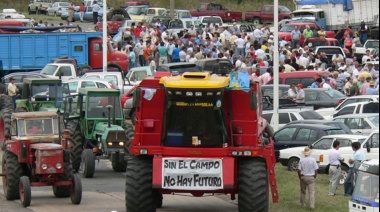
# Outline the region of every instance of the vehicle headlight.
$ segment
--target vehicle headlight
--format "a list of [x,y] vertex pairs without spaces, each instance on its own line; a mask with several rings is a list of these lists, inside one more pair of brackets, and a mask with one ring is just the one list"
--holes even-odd
[[108,142],[108,146],[112,146],[112,142]]
[[43,170],[46,170],[47,169],[47,165],[46,164],[42,164],[42,166],[41,166]]
[[119,146],[124,146],[124,142],[119,142]]
[[62,168],[62,164],[61,163],[57,163],[56,166],[57,169],[61,169]]

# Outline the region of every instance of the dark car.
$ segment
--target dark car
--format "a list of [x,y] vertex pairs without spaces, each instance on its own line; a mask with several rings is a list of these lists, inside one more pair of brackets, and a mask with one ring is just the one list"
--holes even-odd
[[331,107],[335,107],[339,105],[347,96],[344,95],[340,92],[334,89],[314,88],[306,88],[304,89],[305,93],[305,105],[312,106],[316,109],[323,108]]
[[[273,84],[266,84],[261,86],[262,95],[265,96],[269,96],[272,100],[273,98]],[[283,84],[279,84],[279,98],[284,98],[288,95],[288,91],[290,88],[290,86],[288,85]]]
[[286,126],[296,124],[318,124],[331,126],[338,127],[343,130],[344,130],[346,134],[353,134],[349,127],[345,124],[341,122],[337,121],[323,120],[297,120],[299,121],[294,121],[287,124]]
[[342,134],[346,134],[345,131],[338,127],[316,124],[294,124],[292,125],[287,125],[282,128],[274,134],[274,143],[276,159],[278,159],[279,155],[279,150],[294,147],[311,145],[313,143],[323,136],[328,135]]
[[228,68],[230,71],[233,67],[233,65],[230,60],[226,59],[212,58],[208,59],[203,59],[195,61],[195,63],[197,66],[199,70],[203,71],[207,71],[211,73],[214,73],[214,65],[217,64],[217,60],[219,60],[219,62],[226,62],[228,64]]
[[[288,95],[288,91],[290,87],[291,86],[287,85],[280,84],[279,87],[279,108],[295,108],[299,106],[292,100],[285,97]],[[261,88],[263,99],[263,109],[266,110],[273,110],[273,85],[262,85]]]
[[10,82],[10,78],[13,77],[15,80],[15,84],[18,89],[20,94],[22,93],[22,87],[24,79],[29,78],[48,78],[50,77],[46,75],[33,72],[18,72],[16,73],[12,73],[7,75],[2,78],[1,77],[1,81],[5,86],[7,90],[7,88]]
[[180,75],[184,73],[185,72],[199,72],[199,70],[196,64],[184,62],[180,62],[176,63],[169,63],[163,64],[157,67],[157,72],[170,72],[171,75]]

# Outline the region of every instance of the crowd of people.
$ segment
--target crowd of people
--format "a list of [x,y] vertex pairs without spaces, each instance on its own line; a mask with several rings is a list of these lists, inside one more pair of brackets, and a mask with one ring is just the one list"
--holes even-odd
[[[268,83],[273,76],[274,36],[268,25],[259,26],[252,32],[240,30],[239,25],[235,23],[231,26],[219,24],[212,24],[196,26],[192,25],[189,29],[185,29],[178,34],[168,30],[165,25],[159,22],[151,24],[141,22],[131,26],[130,31],[131,35],[118,46],[115,42],[115,49],[125,52],[129,57],[130,63],[129,68],[151,65],[152,71],[163,63],[178,62],[187,62],[194,63],[198,60],[206,58],[220,58],[229,59],[233,65],[232,71],[247,71],[252,74],[251,79],[259,79],[264,84]],[[344,31],[340,27],[335,36],[347,51],[345,57],[338,53],[329,58],[325,52],[314,53],[313,47],[308,45],[302,46],[298,43],[302,33],[305,38],[313,36],[325,37],[324,28],[319,31],[312,30],[308,25],[303,32],[296,28],[291,32],[292,36],[292,41],[279,40],[279,72],[310,71],[326,71],[325,75],[309,86],[313,88],[324,88],[335,89],[349,96],[364,94],[375,94],[378,90],[378,75],[374,65],[369,61],[378,61],[378,57],[371,55],[369,49],[360,61],[354,55],[355,50],[363,41],[358,36],[361,31],[355,32],[349,25]],[[255,70],[268,69],[264,76]]]

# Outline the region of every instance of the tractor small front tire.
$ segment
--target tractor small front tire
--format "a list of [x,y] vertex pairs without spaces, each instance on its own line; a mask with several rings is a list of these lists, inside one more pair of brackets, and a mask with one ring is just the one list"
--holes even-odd
[[85,149],[82,154],[82,158],[81,167],[83,177],[87,178],[91,178],[94,176],[95,168],[95,157],[93,152],[92,149]]
[[73,183],[70,190],[70,196],[72,204],[80,204],[82,197],[82,186],[80,178],[75,174],[73,174],[71,178],[72,178],[72,183]]
[[31,187],[30,182],[28,177],[24,176],[20,178],[19,187],[19,193],[21,204],[25,207],[26,207],[30,206],[31,200]]

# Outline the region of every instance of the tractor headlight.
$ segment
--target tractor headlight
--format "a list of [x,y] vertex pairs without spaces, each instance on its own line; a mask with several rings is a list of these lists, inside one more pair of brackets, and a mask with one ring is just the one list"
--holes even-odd
[[62,168],[62,164],[61,163],[57,163],[56,166],[57,169],[61,169]]
[[119,146],[124,146],[124,142],[119,142]]
[[43,170],[46,170],[48,168],[46,164],[42,164],[42,166],[41,166]]
[[112,142],[108,142],[108,146],[112,146]]

